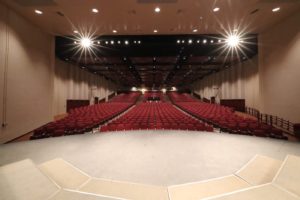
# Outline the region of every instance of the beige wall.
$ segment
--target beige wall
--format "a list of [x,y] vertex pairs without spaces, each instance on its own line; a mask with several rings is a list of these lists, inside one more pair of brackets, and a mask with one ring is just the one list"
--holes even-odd
[[293,122],[300,123],[300,22],[300,11],[269,30],[261,34],[258,41],[262,44],[259,50],[260,84],[260,94],[262,110],[263,112],[280,116]]
[[206,77],[193,85],[193,90],[197,93],[206,98],[210,99],[210,97],[215,96],[218,103],[220,99],[246,99],[246,105],[255,108],[259,108],[258,96],[259,94],[259,86],[258,65],[258,61],[256,56],[252,59],[247,61]]
[[99,97],[99,99],[105,98],[115,90],[115,85],[101,77],[97,75],[92,74],[78,67],[66,62],[56,59],[55,62],[54,90],[54,99],[53,103],[54,109],[54,114],[56,115],[61,114],[66,112],[66,99],[90,99],[92,103],[94,97]]
[[[53,51],[53,37],[42,32],[37,28],[28,23],[27,21],[1,4],[0,5],[0,27],[1,41],[0,45],[1,53],[1,79],[0,83],[1,93],[1,121],[7,123],[6,127],[0,129],[0,141],[1,143],[32,130],[33,128],[52,120],[53,76],[53,70],[51,58],[51,51]],[[5,67],[7,70],[7,81],[5,80],[4,71]],[[6,103],[6,105],[3,104],[3,99]],[[6,112],[2,109],[5,108]],[[5,89],[5,83],[7,86]]]
[[[1,123],[8,123],[5,127],[0,126],[0,144],[22,135],[52,120],[54,115],[65,112],[65,103],[67,98],[76,99],[87,99],[93,95],[101,98],[106,96],[114,91],[115,86],[111,83],[99,77],[81,70],[78,67],[72,66],[61,61],[55,60],[54,51],[54,37],[45,33],[5,6],[0,3],[0,113]],[[91,95],[91,88],[96,88]]]
[[217,99],[222,98],[226,99],[239,98],[245,98],[247,106],[259,109],[261,112],[278,116],[296,123],[300,123],[300,33],[300,13],[298,12],[272,27],[259,35],[259,56],[242,64],[209,76],[200,81],[196,82],[193,86],[195,92],[201,94],[202,97],[210,98],[216,94],[215,86],[219,88],[219,95]]

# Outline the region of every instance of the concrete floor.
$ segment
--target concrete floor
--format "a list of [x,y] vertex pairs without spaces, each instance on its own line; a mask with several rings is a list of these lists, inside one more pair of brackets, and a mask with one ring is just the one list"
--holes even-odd
[[124,181],[158,185],[174,185],[183,183],[199,181],[231,174],[238,170],[251,159],[254,155],[259,154],[283,160],[287,154],[291,154],[300,156],[300,143],[248,136],[215,133],[176,131],[133,131],[129,132],[119,132],[100,134],[88,134],[21,142],[8,144],[0,145],[0,165],[6,164],[27,158],[31,159],[37,164],[59,157],[63,158],[88,174],[95,177]]

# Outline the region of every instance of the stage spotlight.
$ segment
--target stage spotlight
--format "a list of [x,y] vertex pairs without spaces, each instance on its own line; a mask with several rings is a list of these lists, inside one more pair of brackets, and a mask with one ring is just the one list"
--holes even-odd
[[227,39],[226,40],[227,45],[231,47],[237,47],[240,43],[240,38],[239,36],[234,34],[235,35],[229,35]]
[[91,39],[90,39],[86,37],[85,37],[83,38],[82,38],[80,42],[81,46],[85,48],[89,48],[92,44],[92,43]]

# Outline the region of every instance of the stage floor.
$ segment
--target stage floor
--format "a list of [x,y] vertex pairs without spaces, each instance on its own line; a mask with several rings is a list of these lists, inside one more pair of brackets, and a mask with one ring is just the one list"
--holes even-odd
[[216,133],[177,131],[131,131],[129,132],[122,132],[87,134],[13,143],[0,145],[0,165],[2,165],[29,158],[37,164],[56,158],[62,158],[88,174],[95,177],[123,181],[166,186],[199,181],[229,175],[236,172],[257,154],[263,155],[282,160],[289,154],[300,156],[300,143],[257,137]]

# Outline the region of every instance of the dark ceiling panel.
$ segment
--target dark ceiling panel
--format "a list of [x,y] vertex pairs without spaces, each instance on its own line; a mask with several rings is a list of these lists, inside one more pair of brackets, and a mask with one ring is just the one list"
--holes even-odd
[[[247,40],[242,44],[243,52],[230,54],[229,50],[224,50],[226,44],[217,42],[219,38],[224,42],[224,37],[220,35],[174,35],[170,36],[166,35],[150,36],[102,36],[95,39],[92,47],[93,53],[80,55],[77,51],[76,45],[70,37],[56,37],[56,55],[61,59],[72,63],[84,68],[89,71],[100,75],[125,86],[141,86],[152,87],[173,86],[188,85],[199,79],[240,62],[247,60],[257,54],[257,34],[247,35]],[[214,39],[214,43],[209,42]],[[194,42],[189,43],[190,40]]]

